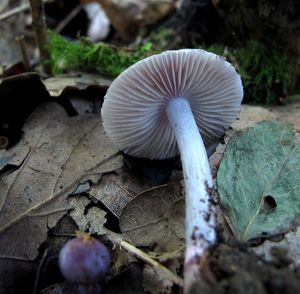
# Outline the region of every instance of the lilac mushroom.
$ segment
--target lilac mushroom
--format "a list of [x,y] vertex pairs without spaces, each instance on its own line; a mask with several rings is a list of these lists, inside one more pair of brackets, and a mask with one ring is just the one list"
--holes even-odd
[[215,207],[211,192],[213,185],[209,164],[205,147],[217,141],[231,124],[238,114],[243,96],[243,89],[240,77],[232,65],[222,57],[202,50],[194,49],[182,49],[161,53],[144,59],[131,66],[114,80],[107,92],[102,109],[102,117],[105,130],[114,143],[124,152],[133,156],[155,159],[163,159],[175,156],[180,153],[184,176],[186,195],[186,246],[184,275],[185,283],[185,293],[195,280],[200,279],[201,270],[199,262],[209,248],[216,243],[216,218]]

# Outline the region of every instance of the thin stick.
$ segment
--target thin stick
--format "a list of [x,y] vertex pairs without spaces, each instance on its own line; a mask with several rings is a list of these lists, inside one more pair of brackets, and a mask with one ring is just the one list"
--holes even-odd
[[135,256],[139,259],[150,265],[153,268],[162,276],[163,276],[175,284],[181,286],[179,287],[183,287],[183,279],[155,260],[150,256],[146,253],[136,247],[128,242],[124,240],[116,234],[109,233],[108,236],[111,241],[116,245],[118,245],[122,248],[126,250]]
[[60,22],[59,23],[54,30],[56,33],[60,33],[78,14],[82,9],[82,5],[76,5],[67,16]]
[[18,261],[29,262],[31,262],[31,260],[26,258],[19,257],[6,255],[0,255],[0,260],[3,259]]
[[[19,13],[23,12],[29,9],[30,7],[31,6],[27,3],[26,3],[12,9],[1,14],[0,15],[0,21],[15,15]],[[43,0],[44,3],[49,3],[55,1],[53,0]]]
[[24,35],[18,35],[15,39],[19,46],[22,58],[23,64],[25,68],[26,71],[30,71],[31,68],[27,52],[25,43],[25,39]]
[[43,69],[46,74],[50,74],[51,72],[51,67],[49,63],[47,63],[50,59],[50,54],[48,50],[47,49],[48,39],[46,21],[44,8],[44,4],[42,0],[30,0],[32,19],[33,26],[35,31],[40,54],[40,60],[43,66]]

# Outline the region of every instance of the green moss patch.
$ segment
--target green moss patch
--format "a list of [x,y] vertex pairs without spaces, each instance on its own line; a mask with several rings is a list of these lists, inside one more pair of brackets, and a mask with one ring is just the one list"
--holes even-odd
[[49,48],[51,55],[52,74],[58,74],[72,70],[92,70],[108,76],[114,77],[118,75],[128,67],[138,61],[153,54],[158,53],[152,47],[152,43],[147,43],[139,48],[137,49],[130,49],[118,48],[118,47],[103,43],[94,44],[85,38],[81,38],[77,41],[70,41],[59,35],[53,32],[49,32]]

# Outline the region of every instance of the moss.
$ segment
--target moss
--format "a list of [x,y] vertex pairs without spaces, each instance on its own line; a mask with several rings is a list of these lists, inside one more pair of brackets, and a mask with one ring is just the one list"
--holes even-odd
[[234,54],[245,86],[248,91],[248,98],[252,98],[253,102],[258,103],[264,102],[268,104],[278,102],[278,99],[290,94],[292,94],[294,86],[295,72],[296,70],[293,65],[293,56],[286,51],[281,50],[271,44],[267,45],[255,41],[251,41],[245,47],[235,50]]
[[173,29],[165,27],[163,27],[158,30],[156,30],[149,34],[148,41],[152,43],[155,47],[155,48],[159,48],[159,50],[170,50],[172,47],[177,45],[175,41],[176,37]]
[[278,103],[284,97],[295,93],[295,81],[296,69],[293,62],[293,55],[288,53],[287,51],[282,50],[271,44],[267,45],[256,41],[249,41],[245,46],[233,49],[221,44],[214,44],[205,48],[208,51],[225,56],[228,60],[234,64],[239,71],[242,78],[245,89],[245,97],[244,101],[257,104],[271,104]]
[[70,41],[59,35],[53,32],[49,32],[49,48],[51,55],[51,61],[53,75],[72,70],[92,70],[108,76],[114,77],[118,75],[128,67],[138,61],[157,52],[153,48],[151,43],[147,43],[136,50],[116,47],[108,44],[100,43],[95,44],[90,42],[87,38],[79,38],[76,42]]
[[[245,102],[257,104],[271,104],[278,103],[283,98],[288,95],[295,94],[295,75],[296,70],[293,61],[293,57],[286,51],[281,50],[272,44],[267,45],[256,41],[250,41],[242,47],[236,48],[229,47],[223,44],[213,44],[209,46],[200,46],[204,49],[226,57],[229,61],[233,63],[240,72],[243,82],[245,90]],[[57,34],[50,32],[50,42],[51,62],[54,74],[72,70],[89,70],[96,71],[102,74],[114,77],[118,75],[128,67],[139,60],[163,50],[167,50],[172,36],[172,31],[168,29],[163,29],[150,35],[147,43],[134,50],[114,47],[114,46],[102,43],[95,44],[90,42],[85,38],[81,38],[75,42],[69,41]],[[153,45],[161,50],[154,49]]]

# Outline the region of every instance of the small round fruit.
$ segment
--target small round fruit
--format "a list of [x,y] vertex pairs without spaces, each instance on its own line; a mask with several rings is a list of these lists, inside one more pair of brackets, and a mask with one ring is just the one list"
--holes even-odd
[[77,237],[68,241],[59,252],[59,266],[62,274],[68,281],[84,285],[96,283],[102,279],[108,271],[111,259],[110,253],[103,243],[92,237],[89,234],[81,232],[77,232]]

